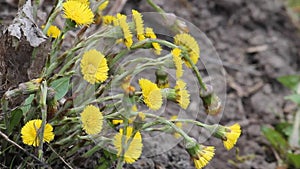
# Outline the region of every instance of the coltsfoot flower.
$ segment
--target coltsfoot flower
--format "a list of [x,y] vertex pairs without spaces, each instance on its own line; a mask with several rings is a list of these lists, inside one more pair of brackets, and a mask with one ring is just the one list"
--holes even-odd
[[107,61],[103,54],[98,51],[94,49],[91,50],[87,51],[83,54],[83,55],[80,66],[81,66],[81,71],[85,80],[92,84],[103,82],[108,78],[108,73],[109,67],[108,69]]
[[234,124],[234,125],[227,127],[229,126],[226,126],[218,125],[216,129],[212,126],[210,130],[212,131],[215,130],[215,132],[213,134],[214,136],[223,140],[224,147],[228,150],[232,149],[236,143],[241,134],[241,129],[239,124],[237,123]]
[[[128,126],[126,130],[126,135],[124,135],[124,133],[123,129],[120,129],[119,133],[118,133],[115,135],[113,143],[116,148],[118,152],[117,155],[118,157],[123,156],[125,162],[130,164],[134,162],[141,156],[143,144],[142,143],[142,137],[139,131],[138,131],[134,134],[133,132],[133,128],[130,126]],[[122,141],[122,137],[126,137],[124,139],[124,144]],[[133,136],[132,136],[133,134],[135,135]],[[127,149],[124,148],[127,147]]]
[[182,51],[178,48],[176,48],[171,51],[173,57],[173,61],[176,69],[176,77],[177,79],[181,78],[183,74],[182,61],[180,56],[181,52]]
[[91,134],[91,135],[100,133],[102,129],[103,121],[103,117],[102,112],[100,112],[99,108],[96,107],[92,105],[88,105],[88,107],[87,105],[81,114],[80,114],[83,128],[87,134]]
[[83,25],[89,25],[93,23],[94,19],[94,15],[93,13],[87,4],[77,1],[73,0],[69,0],[63,3],[63,9],[65,18],[71,19],[73,21],[78,25],[80,26]]
[[223,141],[224,147],[228,150],[232,149],[236,143],[238,139],[240,136],[241,132],[240,125],[237,123],[234,124],[234,125],[227,127],[225,127],[225,133],[224,133],[226,138],[227,139]]
[[[193,64],[197,64],[199,57],[200,53],[200,49],[197,41],[190,35],[186,33],[183,33],[175,35],[174,40],[174,44],[185,47],[187,50],[188,54],[190,58],[193,63]],[[184,60],[187,66],[190,67],[191,67],[190,63],[185,60]]]
[[124,42],[127,48],[130,48],[132,46],[133,42],[132,38],[132,34],[129,27],[128,23],[126,22],[127,18],[127,16],[122,14],[117,14],[118,26],[120,26],[123,32],[124,40]]
[[103,21],[103,23],[107,25],[112,24],[113,24],[113,23],[116,19],[117,18],[111,15],[106,15],[102,17]]
[[[21,130],[22,139],[24,144],[31,145],[36,147],[40,145],[40,140],[38,137],[38,133],[40,129],[42,122],[42,120],[38,119],[34,119],[36,120],[31,120],[24,125]],[[47,123],[45,126],[44,130],[43,141],[44,142],[46,141],[48,143],[54,139],[53,127],[49,124]]]
[[197,169],[201,169],[205,166],[210,162],[214,155],[215,147],[211,146],[206,146],[193,142],[188,144],[193,145],[186,148],[192,159]]
[[[56,38],[59,36],[61,31],[60,30],[57,26],[51,25],[48,30],[47,32],[47,36],[49,37]],[[44,26],[41,27],[44,28]]]
[[[155,33],[154,32],[152,28],[147,27],[145,30],[145,37],[148,38],[155,39],[157,38]],[[155,50],[155,54],[158,55],[162,54],[161,53],[162,48],[161,47],[159,43],[155,42],[153,42],[152,45]]]
[[151,109],[153,110],[157,110],[161,108],[162,102],[162,95],[161,91],[156,84],[147,79],[143,79],[143,78],[139,80],[139,84],[142,90],[142,94],[144,99],[145,104]]
[[197,157],[195,158],[193,158],[194,163],[196,168],[199,169],[203,168],[205,166],[210,162],[214,155],[215,148],[212,146],[204,146],[200,145],[200,149],[201,148],[197,153]]
[[141,13],[137,12],[139,11],[133,10],[132,9],[132,14],[135,25],[136,32],[137,34],[137,39],[140,40],[140,41],[145,39],[144,32],[144,26],[142,17]]
[[119,119],[118,121],[117,119],[115,120],[116,119],[112,120],[112,124],[116,125],[124,123],[123,122],[123,120]]
[[188,105],[189,107],[190,101],[190,95],[188,91],[187,89],[186,91],[186,83],[184,81],[180,80],[179,79],[176,83],[175,89],[176,95],[176,100],[180,106],[184,109],[187,109]]

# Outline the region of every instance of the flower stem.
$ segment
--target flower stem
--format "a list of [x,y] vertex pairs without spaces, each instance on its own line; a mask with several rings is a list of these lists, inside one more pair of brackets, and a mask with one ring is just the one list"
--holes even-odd
[[207,91],[207,87],[205,83],[203,81],[200,73],[198,69],[194,63],[193,63],[191,59],[188,55],[184,55],[184,57],[183,55],[184,59],[188,61],[188,62],[192,67],[192,69],[194,72],[200,85],[203,90]]
[[151,0],[147,0],[148,4],[152,7],[158,12],[160,13],[164,13],[166,12]]
[[39,144],[38,151],[38,158],[43,161],[43,145],[44,131],[46,123],[47,109],[46,98],[47,100],[47,86],[46,81],[43,81],[40,87],[40,92],[41,90],[40,97],[40,104],[42,116],[42,122],[41,126],[38,130],[38,137],[40,145]]
[[61,10],[61,5],[62,7],[63,0],[58,0],[56,5],[52,10],[50,16],[49,16],[45,26],[43,30],[43,33],[46,34],[49,28],[55,19],[57,15],[58,15]]
[[[158,119],[159,122],[163,124],[165,124],[171,127],[172,128],[178,133],[182,136],[187,140],[191,139],[190,136],[187,135],[183,130],[179,128],[172,122],[171,121],[159,116],[152,114],[148,113],[144,113],[146,116]],[[143,127],[144,129],[146,128],[144,127]]]

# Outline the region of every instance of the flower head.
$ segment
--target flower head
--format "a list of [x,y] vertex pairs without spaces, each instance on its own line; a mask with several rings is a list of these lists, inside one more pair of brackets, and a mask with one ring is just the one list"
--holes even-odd
[[[196,40],[190,35],[186,33],[180,33],[182,34],[177,34],[174,38],[174,43],[177,45],[182,46],[186,48],[189,56],[192,62],[195,64],[197,63],[199,58],[200,52],[199,46]],[[184,60],[187,66],[190,67],[191,67],[190,63],[186,60]]]
[[160,90],[156,84],[151,82],[150,80],[144,79],[140,79],[139,82],[139,84],[142,90],[142,93],[144,100],[145,103],[150,109],[155,110],[161,109],[160,108],[162,104],[162,95]]
[[191,144],[191,146],[187,147],[187,150],[191,157],[194,162],[195,166],[197,169],[201,169],[208,164],[213,157],[214,155],[215,148],[212,146],[205,146],[197,143],[193,141],[192,142],[188,144]]
[[[133,128],[130,126],[128,126],[126,130],[126,135],[124,135],[123,129],[120,129],[119,133],[116,134],[113,142],[118,152],[117,155],[118,157],[123,156],[125,161],[125,162],[130,164],[134,162],[141,156],[143,144],[142,143],[142,138],[140,132],[138,131],[135,133],[133,133]],[[122,142],[122,137],[124,137],[124,142]],[[125,151],[124,148],[126,147],[128,148]],[[128,145],[127,146],[124,147],[124,145]]]
[[[155,39],[157,38],[155,33],[154,32],[152,28],[147,27],[145,30],[145,37],[148,38]],[[161,53],[162,48],[161,47],[159,43],[155,42],[153,42],[152,45],[155,50],[155,53],[158,55],[162,54]]]
[[[38,133],[40,129],[42,122],[42,120],[38,119],[34,119],[36,120],[31,120],[24,125],[21,130],[22,139],[24,144],[31,145],[35,146],[35,147],[39,146],[40,142],[40,140],[38,137]],[[44,129],[43,142],[48,142],[48,143],[54,139],[53,127],[50,124],[46,124]]]
[[106,15],[102,17],[103,21],[104,24],[108,25],[113,23],[116,19],[114,16],[110,15]]
[[193,158],[194,163],[196,168],[199,169],[200,169],[207,165],[213,157],[214,155],[215,148],[212,146],[204,146],[200,145],[201,149],[197,152],[197,157],[195,158]]
[[127,18],[127,16],[126,15],[118,14],[117,13],[118,24],[121,28],[123,32],[124,40],[124,42],[127,48],[130,48],[132,46],[133,42],[132,38],[132,34],[129,27],[128,23],[126,22]]
[[235,124],[229,127],[225,127],[225,131],[224,135],[225,133],[226,140],[223,141],[224,147],[228,150],[230,150],[235,145],[237,141],[240,136],[241,132],[240,125],[237,123],[235,123]]
[[137,39],[139,40],[143,40],[145,39],[144,32],[144,26],[142,17],[141,13],[137,12],[139,11],[133,10],[132,9],[132,14],[135,25],[135,27],[137,35]]
[[190,100],[190,95],[188,91],[186,89],[186,83],[184,81],[180,80],[179,79],[176,83],[175,89],[176,95],[176,100],[180,106],[184,109],[185,109],[189,106]]
[[103,120],[103,116],[101,112],[98,110],[100,109],[92,105],[88,105],[88,107],[87,105],[81,114],[80,114],[83,127],[83,128],[87,134],[98,134],[102,130]]
[[[47,32],[47,36],[54,38],[57,38],[60,34],[61,31],[60,30],[57,26],[51,25],[48,30]],[[41,27],[44,28],[44,26]]]
[[71,0],[69,0],[63,3],[63,5],[64,15],[65,13],[65,18],[68,18],[75,22],[78,25],[89,25],[92,23],[93,23],[94,14],[93,13],[87,4],[79,2],[80,1]]
[[105,81],[108,77],[108,73],[109,67],[108,69],[107,61],[103,54],[94,49],[88,51],[86,51],[82,57],[80,67],[81,65],[81,71],[85,80],[92,84]]
[[171,51],[173,57],[173,61],[175,65],[176,69],[176,78],[178,78],[178,79],[182,77],[183,73],[182,64],[181,56],[180,58],[181,50],[178,48],[176,48]]
[[112,124],[116,125],[124,123],[123,122],[123,120],[119,119],[121,120],[114,120],[116,119],[112,120]]

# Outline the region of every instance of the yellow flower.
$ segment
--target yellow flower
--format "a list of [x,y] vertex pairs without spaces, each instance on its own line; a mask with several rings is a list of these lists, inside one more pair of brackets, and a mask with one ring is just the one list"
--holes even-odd
[[[190,58],[193,63],[196,64],[198,61],[200,53],[200,51],[198,43],[192,36],[186,33],[181,33],[183,34],[177,34],[174,38],[174,43],[177,45],[182,46],[188,49],[187,50],[187,51]],[[185,60],[184,60],[187,66],[190,67],[191,67],[190,63],[189,63]]]
[[[182,123],[180,122],[175,122],[175,124],[178,128],[182,128]],[[178,139],[179,138],[182,136],[178,133],[176,131],[174,134],[174,137]],[[170,120],[171,119],[172,120],[175,120],[179,117],[177,115],[171,116]]]
[[83,4],[85,4],[89,6],[90,4],[89,0],[69,0],[71,1],[75,1],[79,2]]
[[178,48],[176,48],[171,51],[173,57],[173,61],[175,65],[176,69],[176,77],[177,79],[181,78],[183,74],[182,61],[180,56],[181,52],[182,51]]
[[132,46],[133,42],[132,38],[132,34],[129,27],[128,23],[126,22],[127,18],[127,16],[126,15],[118,14],[117,13],[118,24],[121,28],[123,32],[124,40],[124,42],[127,48],[130,48]]
[[123,122],[123,120],[112,120],[112,124],[117,125],[118,124],[122,124]]
[[116,19],[114,16],[110,15],[106,15],[102,17],[103,19],[103,23],[107,25],[112,24]]
[[160,55],[161,53],[161,51],[162,49],[160,44],[156,42],[152,43],[152,45],[155,50],[154,51],[156,55]]
[[85,80],[92,84],[105,81],[108,77],[108,73],[109,67],[108,69],[107,61],[103,54],[94,49],[88,51],[86,51],[82,57],[80,67],[81,65],[81,71]]
[[94,14],[93,13],[87,4],[72,0],[69,0],[64,3],[63,4],[63,8],[65,16],[65,18],[68,18],[74,21],[78,25],[89,25],[93,23]]
[[200,169],[207,165],[213,157],[214,155],[215,148],[212,146],[206,146],[200,145],[200,148],[198,152],[197,151],[197,156],[194,158],[193,159],[195,166],[198,169]]
[[[113,142],[118,152],[117,155],[119,157],[123,155],[125,162],[130,164],[134,162],[141,156],[143,144],[142,143],[142,139],[141,135],[139,131],[137,131],[134,136],[131,136],[135,133],[133,133],[133,128],[129,126],[128,126],[126,130],[126,135],[127,136],[123,135],[123,129],[120,129],[119,133],[116,134]],[[127,145],[128,148],[125,150],[124,149],[124,145]],[[124,142],[122,142],[122,137],[124,137]],[[131,141],[129,141],[131,137],[132,137]]]
[[[155,39],[157,38],[155,33],[154,32],[152,28],[147,27],[145,30],[145,37],[148,38]],[[153,42],[152,45],[155,50],[155,53],[158,55],[162,54],[161,53],[162,48],[161,47],[159,43],[155,42]]]
[[141,13],[137,12],[139,11],[133,10],[132,11],[133,18],[135,25],[135,27],[137,35],[137,39],[140,40],[140,41],[145,39],[144,32],[144,26],[142,17]]
[[[47,32],[47,36],[54,38],[57,38],[59,36],[61,31],[60,30],[57,26],[51,25],[48,30]],[[42,28],[44,29],[45,26],[43,24]]]
[[159,110],[162,104],[162,94],[160,90],[156,84],[151,82],[150,80],[144,79],[143,78],[139,80],[139,84],[142,90],[142,94],[144,99],[145,104],[151,109],[154,110]]
[[109,0],[106,0],[106,1],[100,4],[98,8],[98,10],[102,11],[108,6],[109,2]]
[[186,89],[186,83],[183,81],[182,80],[178,80],[176,83],[175,89],[176,95],[176,100],[183,109],[186,109],[188,106],[190,102],[190,95],[188,91]]
[[[42,120],[38,119],[34,119],[36,120],[31,120],[24,125],[21,130],[22,139],[24,144],[31,145],[35,146],[35,147],[39,146],[40,142],[39,143],[38,133],[40,129],[42,122]],[[49,124],[47,123],[45,126],[44,131],[43,142],[48,142],[48,143],[54,139],[53,127]]]
[[88,105],[88,107],[87,105],[81,114],[80,113],[83,128],[87,134],[91,134],[91,135],[100,133],[101,129],[102,131],[103,120],[103,116],[101,112],[98,110],[100,109],[92,105]]
[[145,37],[153,39],[156,39],[157,38],[155,33],[154,32],[152,28],[146,27],[145,33]]
[[224,133],[226,138],[227,139],[223,141],[224,147],[228,150],[232,149],[233,147],[236,143],[239,137],[240,137],[241,131],[240,125],[237,123],[235,123],[235,124],[229,127],[225,127],[225,133]]

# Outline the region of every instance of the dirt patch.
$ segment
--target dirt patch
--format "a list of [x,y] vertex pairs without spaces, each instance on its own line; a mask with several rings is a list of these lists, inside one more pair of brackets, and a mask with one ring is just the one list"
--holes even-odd
[[[267,124],[274,124],[284,115],[283,111],[289,104],[282,98],[289,93],[276,81],[276,77],[283,75],[296,73],[299,69],[300,64],[300,43],[298,31],[289,18],[286,8],[281,0],[254,0],[250,1],[242,0],[203,0],[185,1],[187,0],[175,1],[164,0],[162,1],[156,1],[165,11],[173,13],[193,23],[211,39],[219,54],[227,73],[227,97],[225,111],[221,120],[220,124],[231,124],[235,122],[239,122],[243,129],[243,133],[239,141],[236,146],[239,150],[239,155],[245,157],[245,161],[238,161],[235,157],[235,150],[227,151],[223,148],[219,140],[213,139],[209,140],[212,144],[217,145],[216,156],[207,167],[208,168],[274,169],[277,165],[276,160],[266,140],[262,135],[260,131],[261,126]],[[192,163],[189,161],[188,154],[182,151],[182,147],[179,145],[168,152],[150,159],[146,158],[140,160],[135,164],[127,168],[193,168]],[[128,5],[125,9],[126,13],[132,7],[137,8],[144,12],[147,11],[154,11],[143,1],[139,2],[135,1]],[[157,143],[151,142],[150,147],[155,148]],[[235,161],[235,164],[230,163],[229,160]]]

